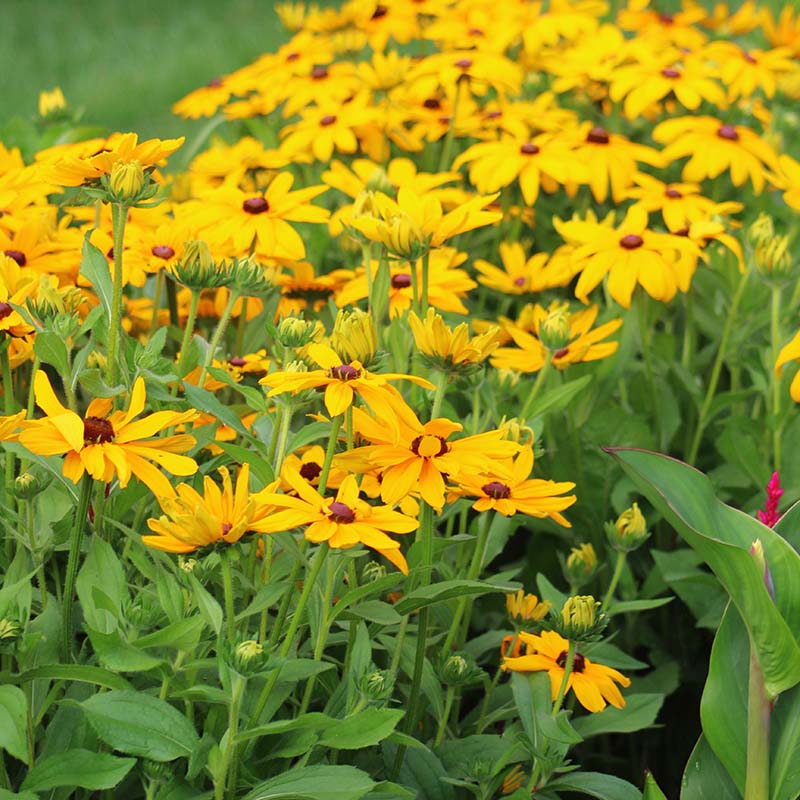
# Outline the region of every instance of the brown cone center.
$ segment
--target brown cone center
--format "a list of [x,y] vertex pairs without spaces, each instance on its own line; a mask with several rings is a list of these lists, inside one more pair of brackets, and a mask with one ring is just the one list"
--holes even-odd
[[93,416],[89,416],[84,419],[84,444],[93,444],[106,443],[112,441],[114,437],[114,430],[110,421],[106,419]]
[[641,236],[634,234],[628,234],[621,238],[619,243],[624,249],[633,250],[642,246],[644,241]]
[[253,197],[245,200],[242,205],[243,210],[247,213],[255,215],[267,212],[270,207],[268,201],[263,197]]

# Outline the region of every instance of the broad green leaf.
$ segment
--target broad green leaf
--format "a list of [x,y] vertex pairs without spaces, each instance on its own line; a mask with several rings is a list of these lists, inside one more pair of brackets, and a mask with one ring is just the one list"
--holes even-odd
[[150,670],[161,665],[163,661],[150,655],[125,641],[117,631],[110,633],[102,633],[87,626],[86,630],[95,653],[103,666],[110,670],[121,672],[138,672]]
[[26,737],[27,725],[27,701],[24,692],[16,686],[2,685],[0,689],[0,749],[5,750],[15,758],[27,763],[28,758]]
[[[754,643],[768,693],[773,696],[792,687],[800,681],[800,648],[793,632],[800,631],[800,592],[794,590],[800,580],[800,555],[779,535],[749,516],[718,501],[707,477],[682,462],[645,451],[608,448],[608,452],[618,459],[642,492],[707,563],[728,592],[737,608]],[[764,583],[763,571],[749,552],[752,542],[761,539],[776,591],[776,601],[772,600]]]
[[89,241],[89,233],[84,239],[80,269],[80,273],[89,280],[105,311],[108,321],[112,316],[112,307],[113,285],[107,259],[99,249]]
[[565,791],[575,792],[602,800],[641,800],[641,792],[634,786],[628,782],[614,776],[595,772],[572,772],[548,782],[548,787],[559,792]]
[[800,500],[791,506],[780,518],[772,530],[779,534],[793,546],[795,550],[800,551]]
[[497,586],[484,582],[472,580],[446,580],[416,589],[405,596],[396,604],[395,608],[398,613],[404,615],[423,607],[434,605],[447,600],[464,596],[476,596],[489,593],[502,593],[515,590],[512,586]]
[[108,633],[114,627],[109,625],[108,614],[117,620],[122,619],[122,610],[128,599],[127,583],[123,568],[113,547],[101,538],[96,536],[90,539],[89,549],[76,581],[76,589],[87,624],[92,628]]
[[684,771],[680,800],[741,800],[741,796],[725,768],[715,755],[705,738],[701,735],[690,756]]
[[222,404],[213,393],[184,381],[182,384],[186,398],[192,407],[202,412],[210,414],[222,423],[245,436],[249,435],[237,414],[232,411],[230,407]]
[[337,601],[330,615],[330,623],[334,620],[344,611],[358,601],[374,595],[381,594],[392,590],[399,586],[404,577],[399,573],[392,573],[376,580],[358,587],[349,591]]
[[[416,791],[416,800],[454,800],[455,796],[452,786],[445,782],[447,774],[442,763],[436,755],[424,746],[420,748],[409,748],[405,751],[402,764],[396,779],[402,784]],[[385,763],[389,769],[394,763],[397,746],[389,742],[383,742],[383,747]]]
[[9,681],[4,680],[6,674],[0,675],[0,683],[12,682],[20,684],[39,679],[72,681],[88,683],[112,689],[127,690],[134,688],[127,680],[113,672],[99,667],[87,665],[71,665],[53,664],[32,669],[18,675],[9,675]]
[[345,750],[356,750],[376,745],[391,734],[405,714],[404,710],[391,709],[368,708],[344,720],[340,720],[325,730],[320,740],[320,745]]
[[537,748],[541,743],[541,737],[538,724],[539,720],[538,712],[552,710],[552,705],[550,681],[546,673],[542,672],[532,673],[523,673],[513,672],[511,678],[511,687],[518,714],[524,730],[532,744]]
[[608,612],[609,616],[620,614],[645,611],[661,607],[671,602],[675,598],[671,597],[659,598],[615,602],[609,607]]
[[365,796],[366,800],[414,800],[415,794],[407,788],[395,783],[388,781],[381,781]]
[[81,704],[95,733],[115,750],[163,762],[189,756],[199,740],[195,729],[186,717],[168,703],[141,692],[113,691],[92,696]]
[[310,712],[294,719],[276,720],[240,733],[237,737],[237,742],[240,742],[271,735],[279,735],[296,730],[307,729],[321,732],[329,728],[337,722],[337,720],[325,714],[318,712]]
[[498,735],[483,734],[463,737],[455,739],[446,739],[436,751],[450,776],[466,777],[472,774],[475,762],[480,759],[485,759],[496,765],[502,762],[508,763],[510,757],[515,753],[522,759],[526,757],[525,751],[518,747],[512,742]]
[[217,636],[222,628],[223,612],[219,603],[203,586],[193,574],[190,574],[190,581],[197,604],[202,616]]
[[601,712],[577,718],[573,722],[574,729],[584,738],[607,733],[630,733],[644,729],[653,725],[664,700],[664,696],[660,694],[630,694],[625,696],[626,704],[623,708],[618,709],[610,705]]
[[395,624],[399,624],[402,620],[401,616],[392,605],[387,603],[376,600],[363,602],[358,604],[346,611],[344,615],[344,619],[353,618],[364,619],[385,626]]
[[243,611],[236,615],[235,619],[238,622],[254,614],[260,613],[265,610],[273,606],[276,602],[282,598],[291,585],[288,581],[282,581],[263,586],[258,591],[250,604]]
[[647,771],[645,773],[645,786],[642,798],[642,800],[668,800],[657,783],[651,772]]
[[376,784],[366,773],[352,766],[340,765],[333,766],[317,765],[292,769],[259,785],[244,797],[244,800],[357,800],[366,795]]
[[318,422],[306,424],[299,430],[290,437],[287,452],[294,452],[301,447],[328,436],[330,432],[330,427],[328,423]]
[[72,749],[64,752],[55,754],[38,761],[25,778],[21,788],[41,792],[61,787],[79,787],[91,790],[111,789],[121,782],[136,763],[135,758],[122,758],[103,753],[98,753],[83,749]]
[[32,792],[26,791],[14,792],[6,789],[0,788],[0,800],[40,800],[40,796]]
[[[593,375],[588,374],[581,377],[563,384],[547,392],[536,402],[532,416],[541,416],[547,413],[562,409],[569,405],[573,398],[586,388],[593,378]],[[537,426],[536,430],[540,430]]]
[[40,331],[36,336],[34,342],[34,353],[43,362],[51,365],[56,368],[57,372],[62,375],[68,375],[70,371],[68,351],[64,340],[53,331]]
[[159,630],[136,639],[135,644],[136,648],[169,647],[176,650],[184,650],[189,651],[195,647],[198,641],[204,625],[203,618],[197,614],[170,624]]

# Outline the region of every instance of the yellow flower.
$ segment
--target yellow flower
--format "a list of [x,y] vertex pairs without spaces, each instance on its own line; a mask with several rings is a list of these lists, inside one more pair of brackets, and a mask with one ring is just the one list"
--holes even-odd
[[60,88],[58,87],[50,91],[42,91],[39,95],[38,107],[39,115],[43,118],[60,111],[66,108],[66,102],[63,94]]
[[625,308],[629,308],[635,285],[640,284],[651,297],[662,302],[671,300],[678,289],[684,292],[688,290],[700,250],[694,243],[684,237],[656,233],[648,229],[648,214],[639,206],[633,206],[617,229],[594,223],[577,221],[555,222],[556,228],[565,239],[577,246],[571,257],[573,262],[582,266],[582,271],[575,289],[576,296],[585,302],[590,292],[608,275],[608,290],[612,297]]
[[728,89],[728,100],[733,101],[739,98],[749,98],[760,89],[768,98],[772,98],[775,94],[779,77],[797,70],[797,65],[793,62],[791,50],[787,47],[780,47],[773,50],[745,49],[738,44],[731,41],[717,41],[708,46],[707,53],[710,58],[720,63],[720,77],[723,83]]
[[470,339],[468,324],[460,323],[454,330],[449,329],[443,318],[432,309],[428,309],[424,322],[412,310],[407,317],[412,331],[417,348],[433,363],[440,369],[448,370],[457,365],[477,364],[483,362],[498,345],[497,335],[500,329],[496,326]]
[[374,507],[360,499],[359,487],[354,475],[349,475],[343,480],[335,498],[325,498],[296,472],[288,469],[284,476],[296,494],[265,494],[264,500],[273,504],[278,510],[256,523],[253,529],[265,533],[272,533],[305,526],[305,538],[314,543],[327,542],[331,547],[345,549],[362,544],[382,554],[406,575],[409,568],[397,542],[385,533],[406,534],[418,529],[419,522],[385,505]]
[[778,167],[778,158],[771,146],[748,127],[728,124],[709,116],[687,116],[668,120],[658,125],[653,132],[653,139],[667,145],[662,154],[665,162],[670,162],[688,155],[692,157],[683,167],[682,178],[687,182],[699,182],[706,178],[714,179],[728,169],[734,186],[741,186],[750,178],[755,192],[760,193],[764,187],[767,168],[774,170]]
[[502,242],[499,246],[499,251],[504,270],[482,259],[475,259],[475,267],[480,274],[478,281],[488,288],[511,295],[521,295],[566,285],[572,277],[572,273],[563,269],[556,269],[554,261],[548,266],[548,253],[534,253],[526,259],[524,248],[519,242]]
[[526,594],[522,588],[515,593],[506,594],[506,609],[508,614],[515,622],[519,623],[540,621],[547,616],[551,607],[550,603],[546,601],[540,601],[536,595],[532,594]]
[[492,509],[505,516],[521,513],[538,518],[550,518],[564,527],[572,526],[560,512],[572,506],[576,501],[575,495],[563,495],[576,487],[573,482],[558,482],[529,477],[533,468],[534,456],[532,447],[525,447],[520,450],[509,470],[501,464],[482,471],[478,474],[453,475],[452,480],[458,484],[457,494],[477,498],[471,507],[480,512]]
[[111,191],[118,201],[129,201],[135,198],[142,190],[145,180],[145,175],[141,165],[137,160],[131,161],[118,161],[113,165],[110,175],[109,184]]
[[[781,350],[775,365],[775,371],[777,375],[781,374],[784,365],[790,361],[800,361],[800,330],[790,342],[785,345]],[[790,391],[791,396],[794,401],[800,403],[800,370],[798,370],[793,379],[791,384]]]
[[34,382],[34,391],[37,405],[47,415],[43,418],[26,422],[18,440],[29,450],[41,456],[65,455],[62,474],[77,484],[86,471],[96,480],[110,483],[116,475],[122,488],[126,487],[133,474],[147,486],[157,498],[174,496],[174,489],[163,474],[151,461],[178,476],[188,476],[197,472],[197,463],[191,458],[178,454],[189,450],[195,443],[194,437],[184,434],[152,438],[166,428],[194,420],[198,416],[195,410],[184,412],[162,411],[153,413],[141,420],[134,420],[144,411],[146,396],[144,380],[140,377],[135,382],[127,411],[112,411],[111,399],[95,399],[89,405],[84,418],[64,407],[58,400],[44,371],[38,370]]
[[274,490],[276,483],[256,494],[249,494],[249,464],[241,466],[234,490],[228,469],[223,467],[219,470],[222,480],[222,489],[209,475],[205,476],[202,495],[185,482],[178,485],[177,494],[159,498],[164,516],[148,519],[148,526],[156,535],[144,535],[141,540],[147,545],[156,549],[173,553],[189,553],[206,546],[235,543],[273,508],[262,499],[268,492]]
[[787,205],[800,212],[800,163],[788,155],[781,155],[779,158],[779,173],[778,184],[784,191],[783,198]]
[[[592,662],[580,652],[575,652],[572,669],[568,680],[566,691],[572,689],[581,705],[591,712],[602,711],[608,703],[617,708],[624,708],[625,702],[616,684],[626,687],[630,686],[630,680],[615,669]],[[555,631],[544,631],[540,636],[523,632],[518,635],[528,647],[528,654],[516,658],[506,657],[503,664],[503,669],[524,672],[547,671],[551,682],[552,700],[556,698],[564,676],[569,642]]]

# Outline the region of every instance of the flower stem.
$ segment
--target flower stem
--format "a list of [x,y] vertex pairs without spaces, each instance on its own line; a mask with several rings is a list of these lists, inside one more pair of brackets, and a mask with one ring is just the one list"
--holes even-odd
[[449,125],[444,141],[439,164],[438,172],[444,172],[449,168],[451,161],[450,155],[451,153],[455,130],[457,115],[460,102],[462,78],[456,81],[456,88],[450,118]]
[[741,275],[740,281],[731,303],[717,354],[712,368],[711,375],[705,396],[699,414],[696,430],[686,460],[690,464],[695,464],[705,426],[708,420],[708,414],[715,395],[728,343],[737,313],[748,280],[749,270]]
[[557,716],[562,704],[569,683],[569,679],[573,668],[573,664],[576,650],[576,643],[569,639],[568,648],[564,670],[564,674],[556,697],[553,706],[552,716]]
[[[317,551],[312,562],[310,570],[305,579],[300,597],[295,608],[295,612],[279,652],[279,657],[284,660],[291,649],[297,631],[302,621],[304,611],[309,597],[315,585],[323,564],[330,549],[327,543],[323,542]],[[251,719],[252,723],[257,723],[272,690],[281,672],[280,667],[271,672],[260,695]]]
[[228,547],[221,553],[221,570],[222,574],[227,635],[229,642],[233,645],[235,641],[235,620],[233,596],[233,590],[231,564],[231,553]]
[[123,259],[124,237],[128,211],[127,205],[123,203],[113,203],[111,207],[112,212],[113,244],[113,264],[114,268],[112,298],[106,370],[106,383],[112,387],[117,385],[119,378],[118,368],[120,361],[119,345],[120,341],[122,312],[123,266]]
[[433,747],[438,748],[442,741],[450,714],[455,694],[455,686],[448,686],[446,693],[444,708],[439,723]]
[[535,382],[533,388],[526,401],[521,412],[518,416],[521,421],[525,421],[533,409],[535,401],[543,385],[552,363],[552,351],[546,350],[545,359],[544,363],[539,371]]
[[331,429],[327,446],[325,458],[320,476],[318,487],[319,494],[324,496],[326,489],[331,466],[338,439],[338,434],[342,424],[342,415],[338,415],[331,420]]
[[88,510],[93,484],[92,477],[88,473],[83,476],[80,491],[79,500],[74,519],[73,527],[70,539],[70,547],[62,601],[61,660],[66,663],[71,659],[72,631],[72,612],[73,598],[83,537],[88,517]]
[[441,409],[447,386],[448,381],[448,377],[446,373],[442,372],[439,373],[436,385],[436,390],[432,406],[430,419],[432,420],[437,418],[441,412]]
[[428,308],[429,272],[430,264],[430,250],[427,248],[422,258],[422,284],[420,298],[420,306],[421,314],[426,315]]
[[165,272],[163,268],[157,272],[155,282],[154,288],[153,305],[151,318],[150,333],[151,337],[155,333],[158,328],[158,313],[160,308],[165,278]]
[[274,469],[275,475],[280,474],[280,470],[284,459],[292,416],[292,407],[291,403],[286,403],[282,409],[280,426],[276,448],[274,456]]
[[46,580],[43,560],[40,560],[40,554],[37,553],[38,548],[36,539],[36,535],[34,511],[34,498],[28,498],[25,500],[26,512],[26,523],[31,552],[37,575],[37,581],[40,590],[42,602],[42,610],[46,610],[48,595],[47,597]]
[[[487,714],[492,694],[496,688],[503,673],[502,666],[499,666],[496,671],[491,683],[485,694],[478,720],[476,726],[476,734],[481,734],[485,726],[485,718]],[[505,653],[513,654],[518,638],[518,632],[516,631]]]
[[[2,352],[2,378],[4,397],[4,414],[9,417],[14,411],[15,400],[9,350],[10,342],[9,338]],[[12,451],[6,449],[4,468],[4,493],[5,507],[8,514],[12,514],[14,507],[14,477],[15,457]],[[5,556],[6,564],[11,563],[13,538],[9,534],[5,539]]]
[[744,800],[769,800],[770,735],[770,726],[771,704],[765,690],[763,674],[751,644],[748,699],[748,721],[747,744],[746,777]]
[[239,714],[241,700],[247,680],[240,675],[233,673],[232,678],[231,696],[229,708],[228,725],[225,748],[222,755],[223,760],[218,781],[215,784],[215,800],[224,800],[226,783],[230,784],[228,788],[228,797],[232,799],[236,797],[235,786],[235,772],[230,770],[232,759],[236,745],[236,737],[238,732]]
[[[782,423],[780,414],[781,408],[780,377],[771,368],[772,409],[774,421],[772,434],[774,470],[781,471],[781,443]],[[781,286],[773,286],[771,296],[771,328],[772,364],[776,363],[779,357],[781,340],[780,328]]]
[[627,554],[624,550],[617,551],[617,556],[614,571],[606,593],[600,609],[602,611],[606,611],[613,599],[614,593],[622,573],[626,559]]
[[232,289],[225,307],[213,335],[199,376],[198,385],[202,390],[206,375],[209,368],[213,362],[213,359],[222,337],[227,327],[233,308],[241,293],[237,289]]
[[180,354],[176,369],[179,380],[174,383],[171,392],[172,396],[176,396],[180,381],[184,376],[184,367],[188,356],[188,352],[194,329],[200,298],[200,292],[193,289],[191,291],[189,311],[184,330],[180,350]]
[[648,296],[641,290],[637,297],[637,314],[639,326],[641,350],[645,366],[645,371],[648,388],[654,407],[653,415],[656,435],[657,449],[662,450],[666,444],[663,440],[663,427],[655,381],[651,349],[651,332],[648,327],[647,311],[648,307]]

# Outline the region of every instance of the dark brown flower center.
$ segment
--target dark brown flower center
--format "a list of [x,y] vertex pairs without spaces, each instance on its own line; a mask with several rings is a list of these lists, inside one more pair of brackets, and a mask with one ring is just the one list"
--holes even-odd
[[338,118],[334,115],[324,115],[320,120],[320,126],[328,126],[334,124]]
[[668,187],[665,191],[666,197],[674,199],[681,198],[683,197],[682,193],[679,190],[672,187]]
[[210,80],[207,85],[210,88],[217,88],[222,86],[222,77],[215,77]]
[[661,13],[663,14],[659,14],[659,21],[663,24],[668,26],[674,24],[674,19],[673,15],[665,13]]
[[311,78],[314,80],[321,80],[327,78],[329,74],[327,67],[323,66],[315,66],[311,72]]
[[473,64],[473,60],[466,58],[462,58],[455,62],[455,66],[456,66],[460,69],[465,70],[469,69]]
[[449,116],[442,116],[438,118],[438,122],[443,125],[449,125],[451,121],[451,117]]
[[416,455],[424,457],[435,457],[443,455],[449,451],[449,446],[443,437],[427,434],[416,437],[411,444],[411,450]]
[[[585,668],[585,657],[577,651],[574,655],[573,662],[572,671],[578,673],[584,672]],[[567,651],[562,651],[557,658],[556,662],[562,669],[565,668],[567,656],[568,655]]]
[[498,118],[502,117],[502,112],[498,110],[494,110],[486,113],[484,117],[488,120],[498,119]]
[[5,319],[13,313],[13,307],[8,303],[4,302],[0,302],[0,319]]
[[338,501],[333,501],[329,507],[329,518],[335,522],[340,523],[348,524],[355,521],[355,513],[350,507],[345,504]]
[[243,210],[247,213],[255,215],[263,213],[268,211],[270,207],[268,201],[263,197],[253,197],[245,200],[242,205]]
[[387,15],[389,11],[389,7],[379,4],[375,8],[375,9],[372,15],[371,19],[378,19],[383,17]]
[[742,51],[742,55],[745,61],[751,64],[755,64],[758,63],[756,58],[751,55],[748,51]]
[[232,523],[227,522],[223,522],[221,526],[221,534],[223,538],[228,534],[233,527]]
[[476,36],[481,36],[481,37],[485,36],[484,31],[479,28],[472,28],[467,32],[471,35]]
[[609,134],[602,126],[595,126],[587,133],[587,141],[596,144],[609,144],[610,140]]
[[307,482],[312,482],[318,478],[322,471],[322,467],[318,464],[314,462],[307,462],[302,465],[299,473]]
[[525,278],[523,277],[517,277],[513,282],[515,286],[521,287],[525,285]]
[[25,254],[21,251],[13,249],[8,249],[4,251],[5,255],[12,259],[20,266],[25,266],[27,262]]
[[345,381],[354,380],[360,376],[361,372],[360,370],[350,365],[344,364],[337,366],[330,369],[330,376]]
[[644,242],[643,238],[641,236],[634,234],[628,234],[620,239],[619,243],[624,249],[633,250],[642,246]]
[[92,416],[84,418],[84,444],[91,444],[106,443],[113,440],[114,436],[114,430],[112,425],[108,419]]
[[401,289],[410,287],[412,284],[412,276],[407,273],[400,273],[395,275],[391,279],[391,286],[395,289]]
[[423,106],[428,109],[435,110],[441,109],[442,105],[440,100],[436,98],[428,98],[423,102]]
[[540,153],[540,148],[536,144],[532,143],[524,143],[520,148],[520,153],[526,155],[534,155]]
[[173,248],[167,245],[158,245],[153,247],[151,252],[155,256],[164,260],[167,260],[171,258],[176,254]]
[[673,67],[670,67],[662,69],[661,73],[663,77],[673,79],[681,77],[681,72]]
[[720,127],[717,132],[717,137],[732,141],[739,141],[739,134],[732,125],[725,124]]
[[673,235],[688,237],[689,235],[689,228],[687,227],[683,227],[673,232]]
[[565,347],[554,351],[553,356],[554,359],[562,358],[567,355],[569,351],[569,347]]
[[482,490],[485,494],[494,499],[506,499],[510,497],[510,488],[506,485],[497,481],[493,481],[482,486]]
[[286,56],[286,60],[287,62],[291,62],[295,61],[300,58],[300,53],[298,52],[291,52]]
[[228,363],[232,366],[236,367],[240,367],[245,366],[246,362],[245,358],[241,357],[233,357],[229,359]]

